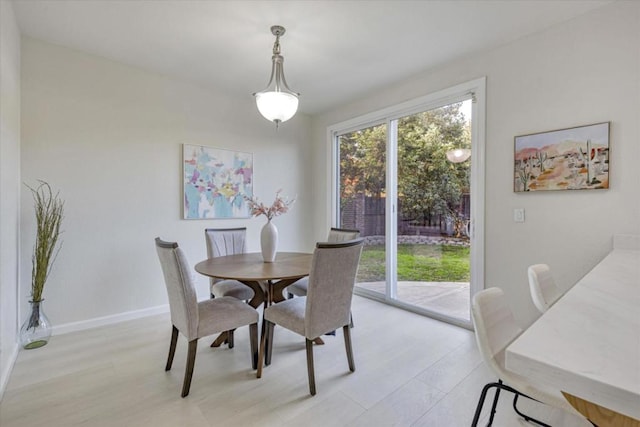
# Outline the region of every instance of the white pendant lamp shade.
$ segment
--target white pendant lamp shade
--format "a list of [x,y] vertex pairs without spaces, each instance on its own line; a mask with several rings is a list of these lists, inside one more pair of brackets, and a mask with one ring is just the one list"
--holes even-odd
[[266,89],[254,94],[259,112],[267,119],[275,123],[277,128],[280,123],[290,120],[295,114],[297,110],[299,102],[299,94],[289,89],[284,74],[283,65],[284,59],[280,54],[280,44],[279,39],[285,32],[284,26],[271,26],[271,32],[276,38],[273,49],[272,64],[272,70],[270,79]]
[[275,122],[276,124],[287,121],[295,115],[298,107],[298,98],[294,95],[289,93],[283,92],[269,91],[271,92],[260,92],[255,95],[257,107],[260,113],[268,120]]

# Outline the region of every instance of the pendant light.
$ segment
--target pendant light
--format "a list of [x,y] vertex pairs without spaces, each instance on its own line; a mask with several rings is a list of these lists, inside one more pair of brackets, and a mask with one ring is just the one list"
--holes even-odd
[[275,25],[271,27],[271,32],[276,38],[273,48],[272,65],[271,77],[267,86],[264,90],[254,93],[255,98],[258,110],[266,119],[274,122],[277,128],[279,124],[288,120],[294,116],[297,110],[299,93],[293,92],[288,86],[284,74],[283,65],[284,59],[280,54],[280,38],[285,32],[285,28],[281,26]]

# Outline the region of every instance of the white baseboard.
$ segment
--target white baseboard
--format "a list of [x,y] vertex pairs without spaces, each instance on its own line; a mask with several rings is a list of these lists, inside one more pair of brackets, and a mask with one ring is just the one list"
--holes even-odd
[[113,315],[95,318],[77,322],[73,322],[55,326],[52,329],[52,334],[57,335],[80,331],[102,326],[145,317],[169,312],[169,304],[138,310],[121,313]]
[[7,364],[4,368],[0,374],[0,401],[2,401],[3,396],[16,360],[19,352],[19,344],[15,343]]

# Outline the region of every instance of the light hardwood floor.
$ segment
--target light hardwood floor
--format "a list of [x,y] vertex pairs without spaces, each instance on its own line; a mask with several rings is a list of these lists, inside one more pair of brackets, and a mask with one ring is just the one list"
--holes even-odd
[[[265,368],[262,379],[257,379],[250,365],[248,327],[235,331],[235,349],[209,347],[210,339],[200,339],[190,396],[180,398],[186,354],[186,341],[180,336],[172,371],[164,371],[171,329],[169,315],[160,315],[80,332],[56,336],[43,348],[20,353],[0,407],[1,427],[136,426],[180,427],[185,426],[434,426],[453,427],[470,425],[482,385],[495,379],[481,361],[472,332],[357,296],[352,304],[355,327],[352,332],[356,371],[349,373],[341,330],[336,337],[325,336],[325,346],[315,346],[317,396],[308,395],[304,339],[276,326],[272,364]],[[522,407],[535,416],[559,426],[584,426],[583,422],[559,411],[522,398]],[[524,425],[510,407],[510,396],[503,396],[494,423],[496,427]]]

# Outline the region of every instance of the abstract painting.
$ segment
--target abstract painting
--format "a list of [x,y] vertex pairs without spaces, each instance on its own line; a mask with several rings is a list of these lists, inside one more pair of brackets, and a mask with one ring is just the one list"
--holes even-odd
[[609,146],[610,122],[594,124],[515,137],[514,182],[514,192],[522,192],[561,190],[604,189],[609,188]]
[[237,218],[249,218],[252,214],[244,196],[253,197],[253,154],[201,146],[183,144],[183,219],[214,219]]

